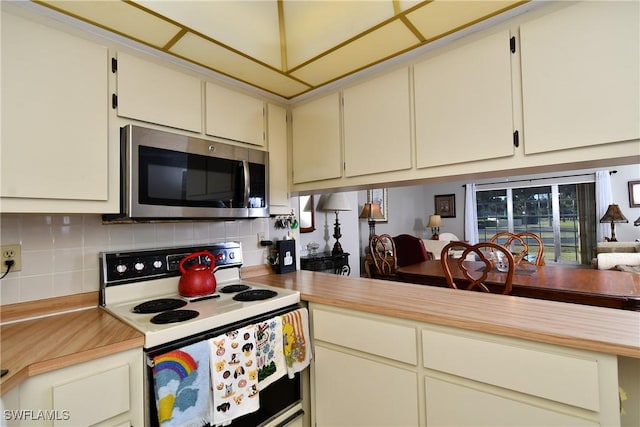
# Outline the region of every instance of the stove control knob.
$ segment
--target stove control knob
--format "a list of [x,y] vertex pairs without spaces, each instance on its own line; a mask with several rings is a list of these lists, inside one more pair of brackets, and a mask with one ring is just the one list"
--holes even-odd
[[138,262],[134,264],[134,269],[139,272],[143,270],[145,266],[143,262]]
[[153,268],[158,269],[162,267],[162,261],[158,260],[157,260],[153,262]]
[[116,271],[121,274],[125,273],[127,270],[127,266],[124,264],[120,264],[115,267],[115,269]]
[[235,253],[236,252],[230,251],[228,257],[229,255],[229,259],[233,259],[231,260],[235,259]]

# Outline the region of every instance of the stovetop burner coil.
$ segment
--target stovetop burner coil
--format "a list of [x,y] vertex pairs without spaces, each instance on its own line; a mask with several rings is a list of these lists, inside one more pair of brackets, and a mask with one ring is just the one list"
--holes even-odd
[[145,314],[152,313],[159,313],[164,311],[177,309],[183,307],[188,303],[185,301],[180,299],[170,298],[159,298],[161,299],[150,300],[142,303],[134,307],[132,311],[135,313]]
[[151,323],[158,324],[176,323],[192,319],[198,316],[200,314],[196,311],[192,310],[168,310],[170,311],[165,311],[151,318]]
[[278,295],[275,291],[264,289],[255,289],[253,290],[249,290],[241,292],[233,296],[232,299],[238,301],[253,301],[269,299]]
[[235,293],[243,291],[250,289],[250,286],[242,284],[235,284],[233,285],[228,285],[223,287],[219,289],[219,292],[224,293]]

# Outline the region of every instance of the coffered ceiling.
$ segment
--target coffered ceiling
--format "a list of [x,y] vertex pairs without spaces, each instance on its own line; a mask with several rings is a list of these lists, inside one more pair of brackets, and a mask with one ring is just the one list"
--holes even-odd
[[33,0],[34,2],[205,68],[217,73],[286,99],[291,99],[406,53],[522,5],[529,1],[497,0],[280,0],[202,0],[70,1]]

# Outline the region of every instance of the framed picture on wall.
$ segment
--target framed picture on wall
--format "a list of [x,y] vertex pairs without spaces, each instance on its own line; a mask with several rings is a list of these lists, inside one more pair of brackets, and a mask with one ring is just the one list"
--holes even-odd
[[630,207],[640,207],[640,181],[629,181],[628,184],[629,197],[629,201]]
[[378,222],[388,222],[388,208],[387,189],[385,188],[383,189],[373,189],[367,191],[367,203],[379,203],[380,207],[383,214],[383,218],[377,219],[373,219],[373,221]]
[[448,194],[446,195],[438,195],[434,196],[435,200],[435,214],[439,215],[443,218],[451,218],[456,216],[455,198],[455,194]]

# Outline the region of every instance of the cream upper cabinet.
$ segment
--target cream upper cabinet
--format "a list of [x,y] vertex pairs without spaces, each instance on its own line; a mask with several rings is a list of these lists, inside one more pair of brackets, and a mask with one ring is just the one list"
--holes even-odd
[[292,145],[293,167],[293,183],[301,183],[336,178],[340,178],[342,174],[342,161],[339,93],[334,93],[319,98],[304,104],[294,107],[292,111]]
[[264,105],[262,100],[226,88],[206,81],[205,88],[205,134],[262,146],[265,144]]
[[510,156],[514,154],[513,134],[514,130],[513,115],[510,34],[508,30],[503,30],[440,53],[414,66],[416,145],[417,168],[422,168]]
[[117,112],[118,116],[200,133],[202,129],[202,88],[201,79],[138,57],[122,52],[118,52],[117,59]]
[[107,48],[2,10],[2,120],[0,181],[1,181],[2,212],[107,212],[110,194],[109,169],[110,156],[108,120],[108,68],[109,58]]
[[529,154],[636,139],[640,138],[640,3],[635,1],[595,2],[585,1],[559,10],[522,24],[520,30],[525,153]]
[[343,93],[344,138],[345,154],[345,176],[349,177],[354,176],[407,169],[411,168],[410,96],[409,71],[406,67],[361,84],[345,89]]
[[269,211],[271,215],[289,214],[291,210],[289,201],[288,182],[288,178],[287,174],[288,168],[287,141],[287,126],[286,109],[273,104],[267,104],[267,129],[269,156]]

